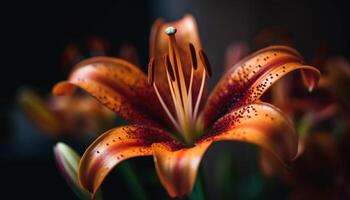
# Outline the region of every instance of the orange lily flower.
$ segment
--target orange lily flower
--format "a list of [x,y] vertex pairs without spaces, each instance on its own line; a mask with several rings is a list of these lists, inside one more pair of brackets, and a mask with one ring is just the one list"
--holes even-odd
[[134,123],[129,125],[112,129],[103,134],[91,144],[84,154],[80,162],[78,177],[81,186],[93,194],[97,191],[104,179],[113,168],[122,161],[130,158],[153,155],[157,172],[161,182],[171,197],[182,196],[191,192],[195,181],[198,167],[205,152],[213,142],[223,140],[241,141],[256,144],[270,151],[281,161],[286,164],[290,163],[297,155],[298,139],[292,124],[288,118],[278,108],[258,100],[271,85],[286,74],[297,69],[302,69],[305,82],[310,90],[315,87],[319,78],[319,71],[313,67],[304,65],[301,56],[296,50],[282,46],[272,46],[261,50],[243,59],[223,77],[205,102],[206,77],[211,75],[211,71],[207,56],[202,49],[195,20],[192,16],[187,15],[179,21],[167,23],[157,19],[152,28],[150,43],[150,59],[148,71],[148,78],[139,68],[128,62],[120,59],[107,57],[96,57],[80,62],[73,70],[68,80],[57,84],[53,90],[54,94],[60,95],[70,93],[76,86],[86,91],[112,110]]

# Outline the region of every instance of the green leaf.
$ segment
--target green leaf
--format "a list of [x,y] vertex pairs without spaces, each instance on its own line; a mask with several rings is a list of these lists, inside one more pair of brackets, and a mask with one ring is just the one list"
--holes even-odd
[[188,196],[188,199],[193,200],[203,200],[205,199],[203,189],[202,180],[200,176],[200,172],[197,176],[196,182],[193,189],[192,193]]
[[147,200],[147,196],[145,191],[140,183],[140,182],[135,174],[131,164],[127,161],[124,161],[119,167],[121,173],[131,192],[131,193],[135,199],[146,200]]

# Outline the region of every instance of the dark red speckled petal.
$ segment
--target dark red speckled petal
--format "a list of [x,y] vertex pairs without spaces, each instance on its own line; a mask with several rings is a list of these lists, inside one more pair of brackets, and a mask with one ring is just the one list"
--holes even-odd
[[199,143],[211,141],[230,140],[252,143],[262,147],[273,153],[283,164],[287,165],[297,156],[298,142],[298,137],[289,119],[277,108],[269,104],[261,102],[257,102],[236,109],[227,114],[216,122],[213,127],[210,134],[205,136],[199,140]]
[[205,107],[203,115],[204,123],[207,128],[219,118],[228,112],[240,106],[249,104],[259,99],[264,92],[276,81],[288,73],[297,69],[301,69],[302,71],[305,82],[310,90],[316,87],[319,77],[319,72],[316,68],[302,64],[302,59],[299,53],[295,50],[291,48],[283,46],[272,46],[263,49],[245,58],[241,61],[226,74],[217,85],[211,94]]
[[104,133],[89,146],[82,157],[79,166],[78,173],[78,177],[80,185],[94,195],[107,175],[115,166],[124,160],[135,157],[146,156],[152,155],[153,153],[151,145],[158,142],[167,143],[177,147],[179,144],[172,139],[170,137],[166,132],[156,128],[134,125],[127,126],[112,129]]
[[76,85],[81,88],[93,96],[110,109],[127,119],[140,124],[146,124],[165,127],[170,124],[156,96],[152,87],[148,85],[146,75],[138,68],[129,62],[119,59],[107,57],[94,57],[80,62],[74,69],[69,77],[68,81],[59,83],[54,87],[53,92],[54,94],[59,95],[70,93]]

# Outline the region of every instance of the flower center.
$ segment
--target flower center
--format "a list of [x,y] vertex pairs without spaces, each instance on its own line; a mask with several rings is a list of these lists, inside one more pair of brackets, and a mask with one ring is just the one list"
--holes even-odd
[[[169,27],[164,31],[168,36],[168,48],[169,46],[168,54],[165,54],[163,58],[167,80],[172,99],[173,105],[167,105],[163,99],[158,89],[157,84],[154,80],[154,74],[155,62],[154,58],[151,58],[148,70],[148,78],[149,82],[153,87],[162,106],[170,120],[179,133],[186,144],[193,144],[195,140],[203,130],[200,118],[198,112],[202,97],[206,79],[206,75],[210,76],[211,72],[209,63],[207,57],[201,48],[198,52],[199,58],[204,67],[200,85],[198,92],[196,101],[193,101],[193,80],[195,71],[198,70],[198,64],[196,50],[193,44],[189,42],[189,50],[191,61],[191,66],[182,66],[181,59],[177,45],[175,35],[178,30],[174,27]],[[191,67],[191,71],[189,80],[187,84],[183,68],[183,67]],[[170,106],[174,106],[174,114],[169,110]]]

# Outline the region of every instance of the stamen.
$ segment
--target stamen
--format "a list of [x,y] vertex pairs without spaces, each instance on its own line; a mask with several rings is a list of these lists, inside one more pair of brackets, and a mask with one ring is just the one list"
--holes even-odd
[[187,102],[189,109],[189,114],[191,119],[194,120],[192,110],[193,112],[192,105],[192,88],[193,82],[194,72],[194,68],[191,68],[190,85],[189,83],[188,94],[188,102]]
[[169,74],[171,78],[172,81],[175,81],[175,77],[172,65],[171,64],[170,60],[168,55],[164,55],[164,56],[163,58],[166,69],[166,70]]
[[171,94],[175,109],[176,113],[178,118],[177,118],[180,122],[182,121],[178,119],[183,119],[183,109],[179,109],[181,108],[181,105],[178,103],[181,103],[180,97],[177,95],[175,95],[174,85],[173,82],[171,82],[169,73],[167,73],[167,78]]
[[[210,77],[212,73],[208,59],[202,48],[197,52],[193,43],[188,43],[189,53],[187,50],[187,59],[190,55],[191,62],[191,66],[182,66],[181,57],[176,41],[175,35],[178,30],[174,27],[167,27],[164,32],[168,35],[168,54],[163,55],[163,61],[167,80],[173,103],[173,105],[167,105],[159,92],[154,79],[155,67],[155,63],[154,58],[151,58],[148,71],[148,82],[153,85],[156,94],[163,108],[173,125],[182,136],[185,141],[185,143],[192,144],[195,138],[196,132],[199,131],[197,126],[198,114],[205,86],[206,78],[207,74]],[[195,77],[199,63],[197,56],[199,56],[200,61],[203,66],[201,82],[197,97],[194,103],[193,94],[194,90],[193,86],[197,80]],[[190,78],[186,79],[184,71],[184,67],[191,67]]]
[[191,43],[189,43],[189,47],[191,56],[192,67],[196,70],[198,65],[197,60],[195,48],[193,44]]
[[[183,119],[183,111],[181,103],[181,98],[179,93],[174,91],[178,91],[177,83],[173,81],[175,81],[176,80],[173,71],[170,60],[168,56],[169,55],[164,55],[163,59],[164,61],[167,78],[169,87],[174,105],[174,106],[178,119]],[[180,121],[181,123],[181,120]]]
[[212,73],[211,67],[209,62],[208,58],[202,49],[200,49],[199,52],[199,56],[204,66],[207,73],[208,77],[211,77]]
[[160,94],[156,85],[157,84],[153,84],[153,86],[157,95],[158,99],[159,99],[161,104],[167,115],[171,121],[178,131],[181,131],[179,124],[177,123],[169,110],[166,105],[163,99]]
[[181,125],[183,121],[184,111],[182,103],[182,99],[180,90],[179,89],[179,85],[177,81],[176,77],[174,74],[174,69],[172,66],[168,55],[165,55],[164,57],[164,61],[166,68],[167,76],[169,87],[171,92],[174,105],[177,115],[178,118],[177,118],[180,123]]
[[152,57],[150,60],[149,64],[148,65],[148,82],[151,86],[154,82],[154,77],[155,59]]
[[206,73],[204,69],[203,72],[201,84],[197,99],[196,101],[194,113],[194,119],[198,118],[197,117],[199,107],[201,98],[202,98],[204,87],[205,83]]

